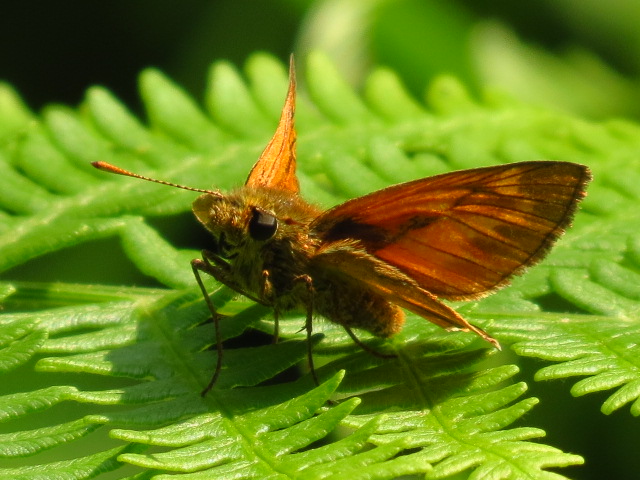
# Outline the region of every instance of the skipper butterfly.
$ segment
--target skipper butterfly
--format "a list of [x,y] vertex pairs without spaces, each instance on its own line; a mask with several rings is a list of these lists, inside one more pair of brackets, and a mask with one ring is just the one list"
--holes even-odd
[[[439,300],[471,300],[484,296],[505,285],[510,278],[542,259],[570,222],[591,178],[588,167],[570,162],[534,161],[457,171],[395,185],[346,202],[325,211],[301,199],[296,171],[296,132],[294,126],[296,85],[293,58],[290,65],[289,88],[277,130],[241,187],[229,193],[187,187],[145,177],[102,162],[92,163],[98,169],[203,193],[193,202],[193,214],[212,235],[212,242],[192,264],[193,272],[213,317],[216,331],[217,365],[203,396],[212,388],[221,372],[223,353],[218,314],[201,280],[203,272],[243,295],[274,309],[276,339],[280,313],[294,309],[306,311],[306,337],[310,338],[314,313],[343,326],[357,344],[370,351],[353,333],[352,328],[364,329],[379,337],[389,337],[401,330],[404,320],[404,308],[445,329],[473,332],[499,349],[499,342]],[[309,365],[317,384],[309,340]]]

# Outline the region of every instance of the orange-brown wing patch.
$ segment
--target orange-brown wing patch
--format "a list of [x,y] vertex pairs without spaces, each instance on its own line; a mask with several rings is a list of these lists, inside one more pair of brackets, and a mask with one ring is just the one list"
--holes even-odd
[[294,123],[296,92],[295,70],[293,57],[290,59],[289,88],[276,132],[248,175],[245,185],[251,187],[272,188],[297,193],[299,192],[299,186],[296,174],[296,135]]
[[454,172],[391,187],[347,202],[330,210],[317,219],[311,227],[326,241],[336,241],[349,238],[356,240],[370,253],[396,267],[413,279],[423,288],[438,296],[451,299],[474,298],[506,283],[508,278],[541,259],[570,222],[578,202],[584,195],[584,189],[591,176],[585,166],[564,162],[523,162],[514,164]]

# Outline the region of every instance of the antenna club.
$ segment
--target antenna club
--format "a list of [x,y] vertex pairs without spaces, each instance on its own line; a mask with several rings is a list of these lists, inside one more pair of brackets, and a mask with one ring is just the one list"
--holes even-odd
[[133,176],[132,173],[120,168],[103,161],[95,161],[90,163],[92,166],[100,170],[118,174],[129,176]]

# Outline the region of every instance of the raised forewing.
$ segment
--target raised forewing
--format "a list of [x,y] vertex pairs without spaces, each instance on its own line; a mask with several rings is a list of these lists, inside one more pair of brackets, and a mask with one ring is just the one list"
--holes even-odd
[[276,132],[256,163],[250,172],[245,184],[247,186],[257,188],[272,188],[297,193],[299,192],[299,185],[296,175],[296,134],[294,126],[294,120],[296,96],[296,84],[293,57],[291,57],[289,77],[289,88]]

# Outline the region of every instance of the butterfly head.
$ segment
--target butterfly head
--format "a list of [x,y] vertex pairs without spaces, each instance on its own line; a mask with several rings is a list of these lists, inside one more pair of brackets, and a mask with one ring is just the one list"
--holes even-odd
[[257,205],[244,196],[239,195],[220,196],[205,194],[197,198],[193,204],[193,211],[197,219],[213,235],[215,246],[214,251],[223,258],[232,259],[238,256],[244,250],[253,246],[259,246],[276,236],[279,226],[278,218],[273,211]]

